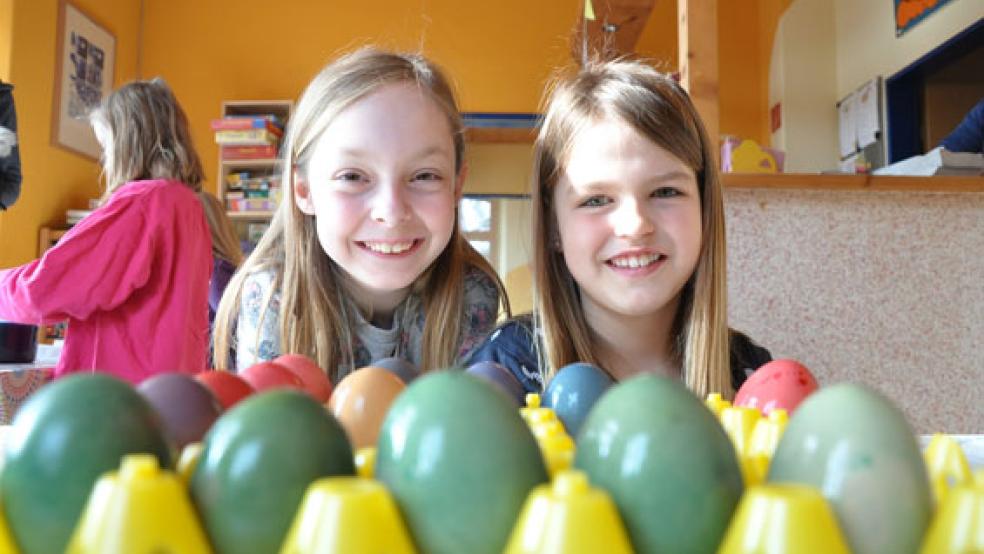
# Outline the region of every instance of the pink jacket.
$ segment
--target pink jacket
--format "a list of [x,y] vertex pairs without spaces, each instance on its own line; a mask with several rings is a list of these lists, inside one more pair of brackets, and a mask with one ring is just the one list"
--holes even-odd
[[105,371],[136,384],[150,376],[165,371],[198,372],[206,367],[208,336],[208,287],[212,269],[211,238],[201,203],[193,191],[179,182],[162,180],[128,182],[111,196],[110,201],[80,222],[39,259],[22,266],[0,271],[0,319],[36,325],[68,320],[65,345],[54,376],[81,371]]

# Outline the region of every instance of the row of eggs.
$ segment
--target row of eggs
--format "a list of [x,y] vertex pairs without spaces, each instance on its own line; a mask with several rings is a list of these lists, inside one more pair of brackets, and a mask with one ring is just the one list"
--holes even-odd
[[[538,446],[516,409],[514,398],[497,393],[487,382],[459,372],[437,372],[415,382],[388,407],[378,431],[376,477],[394,497],[417,547],[424,552],[501,552],[528,492],[548,479]],[[679,383],[652,376],[637,377],[612,388],[610,383],[590,400],[559,372],[553,390],[567,383],[569,394],[544,395],[557,412],[577,414],[578,441],[574,465],[615,501],[636,552],[714,552],[744,490],[741,471],[729,439],[710,411]],[[768,481],[806,483],[824,491],[854,552],[916,552],[932,509],[923,461],[902,415],[885,398],[861,386],[841,385],[826,389],[798,409],[773,460]],[[213,547],[227,552],[274,552],[280,546],[307,486],[321,476],[353,474],[352,434],[308,397],[282,391],[253,397],[222,416],[209,431],[189,488]],[[99,474],[118,465],[121,454],[134,451],[154,452],[163,467],[170,467],[170,452],[145,430],[141,441],[119,433],[121,420],[147,420],[147,411],[120,389],[121,384],[102,376],[68,378],[42,389],[18,415],[0,488],[10,526],[24,552],[61,551],[74,527],[89,489]],[[67,440],[53,448],[53,434],[106,434],[86,447]],[[56,490],[75,495],[75,503],[57,513],[44,504],[73,504],[53,497]],[[590,414],[565,409],[564,399],[580,406],[595,404]],[[41,455],[54,457],[46,473],[33,466]],[[604,380],[583,368],[568,373]],[[344,381],[329,395],[338,398],[348,387]],[[95,395],[93,391],[115,388],[115,393]],[[372,394],[350,392],[366,401]],[[102,410],[90,409],[98,397]]]

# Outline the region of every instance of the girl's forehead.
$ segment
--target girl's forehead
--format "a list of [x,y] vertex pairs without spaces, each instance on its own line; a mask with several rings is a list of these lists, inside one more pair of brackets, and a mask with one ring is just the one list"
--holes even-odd
[[595,180],[610,174],[657,175],[676,173],[694,174],[692,168],[677,156],[625,121],[616,117],[604,117],[589,122],[580,128],[572,137],[561,164],[561,174],[576,180]]

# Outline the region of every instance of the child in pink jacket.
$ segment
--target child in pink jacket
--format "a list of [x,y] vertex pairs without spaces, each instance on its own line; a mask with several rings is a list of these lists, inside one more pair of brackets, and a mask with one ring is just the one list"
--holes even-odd
[[203,169],[190,137],[186,116],[167,85],[159,79],[129,83],[110,95],[92,117],[92,123],[103,152],[103,169],[107,187],[99,208],[77,225],[39,259],[17,268],[0,271],[0,319],[35,324],[68,321],[65,345],[55,372],[56,377],[74,372],[106,371],[135,384],[159,372],[176,371],[191,373],[205,369],[208,344],[208,289],[212,266],[210,233],[197,192],[201,190]]

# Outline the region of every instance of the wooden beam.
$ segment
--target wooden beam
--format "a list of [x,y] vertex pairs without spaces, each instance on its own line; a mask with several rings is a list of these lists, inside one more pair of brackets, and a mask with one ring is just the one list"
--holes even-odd
[[717,16],[717,0],[678,0],[678,16],[679,68],[682,86],[688,91],[708,131],[715,153],[718,149],[719,123],[718,31]]
[[[582,29],[586,30],[589,53],[598,55],[605,60],[633,54],[654,6],[656,0],[591,0],[596,19],[584,21],[582,14],[577,40],[583,40]],[[581,61],[578,55],[583,47],[583,44],[575,44],[575,58]]]

